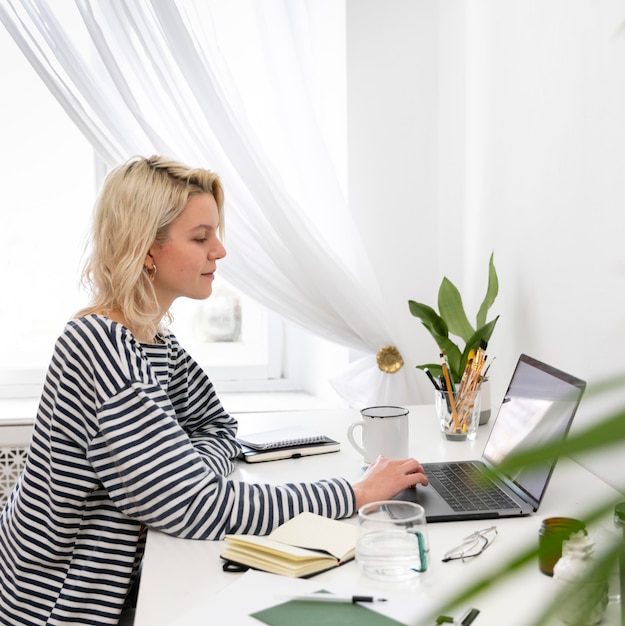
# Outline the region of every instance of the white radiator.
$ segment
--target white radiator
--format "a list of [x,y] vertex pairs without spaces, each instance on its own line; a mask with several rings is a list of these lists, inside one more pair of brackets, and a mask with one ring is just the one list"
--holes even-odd
[[32,420],[0,420],[0,508],[4,505],[14,486],[24,466],[32,432],[33,425]]

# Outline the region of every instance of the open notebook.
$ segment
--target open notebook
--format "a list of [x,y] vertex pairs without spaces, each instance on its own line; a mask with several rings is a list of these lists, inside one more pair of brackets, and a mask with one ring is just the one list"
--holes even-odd
[[562,440],[566,437],[586,386],[584,381],[526,355],[522,354],[519,358],[480,460],[422,464],[431,484],[402,491],[396,499],[416,501],[424,507],[429,522],[520,516],[527,515],[537,510],[544,495],[557,459],[543,466],[519,469],[512,475],[505,475],[497,469],[509,455],[518,450],[535,448],[544,443]]

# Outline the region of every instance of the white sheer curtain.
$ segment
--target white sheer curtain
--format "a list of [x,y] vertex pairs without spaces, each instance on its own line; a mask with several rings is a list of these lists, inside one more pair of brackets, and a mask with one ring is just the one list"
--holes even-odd
[[281,122],[282,141],[292,165],[286,175],[271,161],[246,116],[240,98],[215,39],[210,3],[205,0],[114,0],[103,2],[76,0],[76,10],[60,12],[47,0],[2,0],[0,18],[53,94],[106,162],[114,165],[135,154],[162,154],[218,171],[225,184],[228,257],[220,270],[230,282],[281,315],[333,341],[350,347],[366,355],[333,380],[338,392],[353,406],[381,403],[407,403],[416,401],[406,366],[391,374],[380,369],[375,357],[384,346],[402,346],[385,322],[384,303],[348,211],[347,204],[319,131],[311,75],[311,18],[325,3],[318,0],[257,0],[244,6],[254,8],[263,65],[270,94],[274,94],[275,115]]

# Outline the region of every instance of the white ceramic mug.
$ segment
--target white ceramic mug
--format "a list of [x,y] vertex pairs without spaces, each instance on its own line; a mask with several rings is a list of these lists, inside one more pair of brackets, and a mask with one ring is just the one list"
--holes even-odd
[[[363,455],[364,463],[372,463],[380,454],[392,459],[401,459],[409,457],[409,432],[408,409],[395,406],[376,406],[360,410],[362,419],[349,425],[347,433],[348,439],[352,446]],[[360,441],[355,438],[355,430],[361,430]]]

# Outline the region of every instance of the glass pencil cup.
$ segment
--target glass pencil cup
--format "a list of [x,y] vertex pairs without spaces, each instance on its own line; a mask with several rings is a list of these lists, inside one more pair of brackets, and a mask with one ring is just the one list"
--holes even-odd
[[473,391],[465,390],[460,393],[453,394],[446,391],[435,391],[435,410],[442,434],[448,441],[458,441],[475,440],[480,418],[480,389]]

